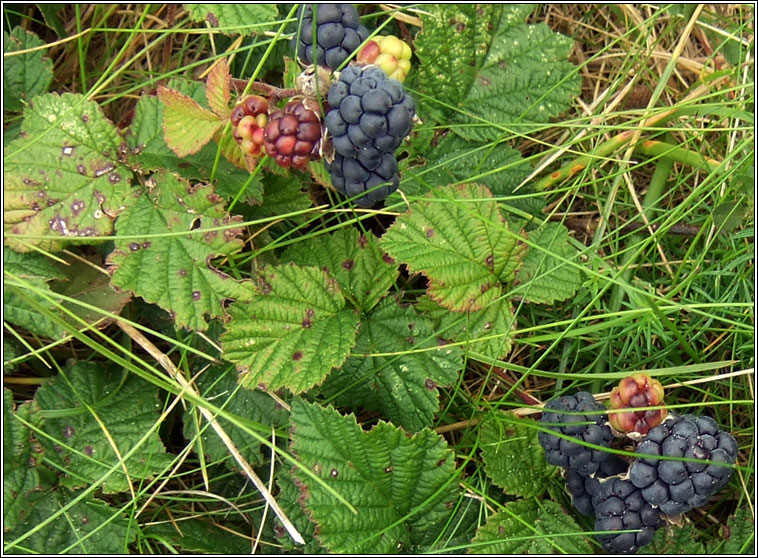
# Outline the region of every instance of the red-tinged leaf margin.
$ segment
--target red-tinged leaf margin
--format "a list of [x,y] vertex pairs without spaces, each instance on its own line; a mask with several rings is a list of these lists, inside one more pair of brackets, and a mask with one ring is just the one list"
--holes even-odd
[[226,119],[230,117],[231,111],[229,105],[231,98],[230,92],[231,84],[231,77],[226,59],[220,59],[214,65],[208,75],[206,83],[206,98],[209,106],[216,114],[220,119]]
[[164,105],[163,120],[164,138],[169,148],[179,157],[183,157],[197,153],[206,144],[211,140],[223,123],[216,114],[204,108],[191,98],[175,90],[162,86],[158,86],[157,95]]

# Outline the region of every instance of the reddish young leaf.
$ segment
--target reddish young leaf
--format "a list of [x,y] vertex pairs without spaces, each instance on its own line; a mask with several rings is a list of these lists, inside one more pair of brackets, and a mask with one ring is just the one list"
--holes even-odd
[[209,141],[223,124],[222,120],[212,112],[204,108],[191,98],[175,90],[161,86],[156,93],[164,106],[163,117],[163,129],[166,143],[177,156],[182,157],[196,153]]

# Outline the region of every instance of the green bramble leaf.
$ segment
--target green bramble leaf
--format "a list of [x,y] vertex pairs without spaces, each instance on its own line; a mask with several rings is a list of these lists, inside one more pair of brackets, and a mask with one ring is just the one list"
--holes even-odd
[[486,143],[467,141],[455,134],[448,134],[429,154],[429,158],[423,166],[405,174],[402,189],[406,196],[426,194],[429,190],[429,185],[454,184],[472,181],[485,185],[496,196],[508,195],[531,173],[531,168],[518,151],[503,143]]
[[326,552],[320,545],[315,535],[316,525],[309,519],[308,515],[301,505],[301,494],[290,469],[282,467],[277,471],[276,480],[279,490],[277,494],[277,501],[285,512],[287,516],[307,543],[303,546],[296,545],[278,518],[274,518],[275,526],[275,533],[278,541],[282,546],[283,553],[301,553],[306,555],[325,554]]
[[463,349],[482,354],[491,359],[499,359],[506,355],[510,352],[515,328],[515,320],[509,299],[505,297],[498,298],[480,310],[465,312],[452,312],[436,303],[428,297],[423,296],[417,304],[417,309],[437,322],[434,330],[444,339],[456,343],[465,343]]
[[579,94],[580,80],[575,68],[567,59],[574,41],[551,31],[545,24],[528,25],[523,22],[535,6],[523,5],[492,6],[487,10],[478,5],[453,5],[435,5],[430,16],[422,15],[423,29],[416,41],[416,53],[422,61],[419,77],[419,90],[435,92],[434,99],[452,106],[456,111],[436,104],[431,112],[436,121],[446,125],[453,123],[452,129],[464,138],[480,141],[494,140],[504,135],[523,134],[569,108],[573,97]]
[[443,530],[457,496],[457,486],[454,455],[440,436],[427,429],[411,435],[385,422],[380,422],[368,432],[362,431],[353,415],[342,416],[331,408],[325,408],[297,399],[292,404],[291,422],[292,426],[291,449],[301,463],[324,483],[348,501],[358,513],[353,512],[321,484],[297,469],[293,469],[306,512],[316,524],[316,538],[331,553],[364,554],[413,553],[419,544]]
[[163,130],[166,143],[177,156],[182,157],[196,153],[211,140],[224,123],[217,115],[203,107],[191,98],[176,90],[161,86],[157,89],[157,96],[164,106],[163,117]]
[[183,4],[193,21],[202,22],[208,22],[212,28],[217,28],[223,33],[229,35],[248,35],[260,33],[268,29],[258,24],[269,22],[270,26],[274,25],[279,17],[276,5],[272,4],[232,3],[225,4]]
[[398,262],[405,263],[410,271],[423,273],[429,280],[428,293],[431,298],[446,308],[456,311],[469,311],[484,308],[501,295],[501,281],[509,281],[520,259],[520,249],[513,234],[508,231],[505,219],[489,191],[484,186],[464,184],[456,186],[437,188],[424,198],[412,203],[409,212],[399,217],[383,236],[379,244]]
[[[581,272],[577,266],[578,260],[578,251],[569,244],[568,230],[561,223],[548,223],[538,229],[529,232],[527,238],[535,246],[529,246],[521,264],[515,274],[519,287],[514,293],[533,303],[544,303],[548,304],[569,299],[577,292],[583,282]],[[574,261],[575,265],[568,263]]]
[[[61,339],[65,334],[64,329],[33,305],[27,302],[21,293],[42,307],[59,315],[59,310],[56,305],[28,287],[32,287],[43,291],[47,294],[51,294],[50,282],[55,279],[63,279],[65,276],[60,268],[50,259],[40,253],[19,253],[9,249],[4,249],[3,254],[4,277],[15,279],[25,284],[26,288],[8,285],[4,290],[3,297],[4,304],[3,309],[4,320],[11,324],[21,327],[39,336],[54,339]],[[17,289],[22,289],[20,294]]]
[[332,368],[342,365],[355,341],[358,320],[357,313],[346,307],[345,299],[336,282],[323,271],[314,267],[300,267],[290,264],[266,268],[258,280],[258,294],[249,302],[237,302],[229,307],[231,318],[221,339],[225,359],[236,364],[241,373],[239,380],[245,387],[255,387],[262,383],[270,392],[284,387],[296,394],[321,383]]
[[226,59],[220,59],[212,68],[206,81],[206,87],[205,92],[208,105],[216,114],[221,119],[225,119],[229,118],[232,110],[229,106],[231,99],[230,89],[231,87],[231,77]]
[[[265,435],[270,434],[272,427],[278,428],[286,424],[287,416],[283,408],[279,407],[271,396],[260,391],[244,389],[238,385],[236,369],[228,364],[220,366],[212,366],[204,371],[196,378],[195,382],[200,393],[206,400],[213,401],[227,412],[235,416],[251,428],[255,428]],[[194,406],[188,406],[184,414],[184,434],[187,439],[193,439],[202,430],[201,438],[196,447],[198,452],[202,451],[209,461],[224,461],[228,468],[236,470],[237,466],[227,447]],[[255,465],[263,463],[259,441],[251,436],[246,431],[227,419],[220,417],[216,419],[247,462]]]
[[298,265],[305,266],[319,266],[336,279],[343,293],[353,301],[360,310],[367,312],[385,295],[394,282],[398,272],[397,267],[379,248],[376,237],[371,233],[363,234],[352,228],[342,228],[330,234],[317,236],[297,243],[283,253],[282,261],[292,261]]
[[[109,277],[97,269],[99,258],[91,259],[91,266],[78,259],[68,258],[67,265],[62,265],[38,253],[17,253],[10,249],[4,251],[5,274],[26,285],[20,287],[14,284],[4,291],[4,317],[8,322],[22,327],[40,336],[57,339],[65,336],[64,328],[39,309],[38,305],[64,319],[68,318],[62,308],[66,308],[89,324],[97,323],[100,328],[111,322],[101,311],[118,314],[131,297],[129,293],[116,292],[110,285]],[[62,300],[57,303],[55,293],[68,297],[95,308],[87,308],[75,302]],[[49,300],[33,289],[40,289],[54,300]],[[75,327],[81,327],[81,323],[69,320]]]
[[89,324],[98,324],[98,328],[103,328],[111,323],[112,319],[105,316],[100,310],[118,315],[126,304],[131,300],[131,294],[127,292],[117,292],[110,284],[110,277],[99,270],[97,266],[100,262],[100,258],[85,258],[92,266],[79,259],[70,258],[69,265],[60,265],[64,278],[50,282],[52,291],[76,300],[95,308],[87,308],[73,302],[61,301],[61,305],[66,308]]
[[45,280],[62,279],[66,277],[60,266],[52,259],[40,253],[35,252],[27,253],[21,253],[10,250],[3,250],[3,268],[5,272],[21,278],[44,278]]
[[[159,410],[157,389],[137,376],[101,363],[78,362],[37,390],[35,397],[45,419],[43,429],[50,437],[40,437],[48,459],[67,474],[60,479],[62,484],[70,488],[83,487],[95,482],[115,464],[123,462],[101,485],[104,493],[117,493],[129,490],[129,482],[136,483],[143,479],[150,479],[170,463],[170,458],[166,453],[157,431],[143,439],[156,422]],[[138,449],[127,459],[126,454],[139,445]],[[124,468],[130,477],[125,477]]]
[[[251,179],[250,173],[245,169],[235,166],[227,160],[226,156],[216,161],[219,147],[215,142],[208,143],[192,157],[184,158],[177,156],[166,144],[163,132],[163,118],[164,106],[156,96],[144,95],[137,104],[134,119],[127,137],[130,166],[143,173],[160,169],[167,169],[185,178],[197,180],[212,184],[218,194],[227,199],[234,199],[240,190],[244,190],[243,199],[251,203],[260,204],[262,199],[262,184],[258,178]],[[183,92],[188,93],[191,89],[190,84],[176,84]],[[235,141],[235,149],[242,154]]]
[[[252,296],[253,288],[251,282],[238,282],[213,266],[211,262],[214,258],[231,256],[241,249],[243,242],[238,237],[242,232],[242,228],[234,226],[240,219],[226,214],[220,197],[215,194],[212,187],[205,185],[190,186],[187,182],[163,171],[152,177],[147,184],[148,188],[118,220],[117,233],[128,238],[116,240],[114,250],[108,257],[107,263],[112,273],[111,283],[120,289],[129,291],[169,311],[175,319],[177,326],[201,331],[207,328],[205,316],[219,317],[224,315],[223,303],[225,299],[247,300]],[[198,229],[211,229],[228,225],[226,229],[191,232]]]
[[495,484],[503,489],[507,494],[525,497],[542,496],[547,489],[550,478],[554,475],[556,468],[545,461],[544,453],[537,438],[537,430],[531,427],[524,421],[499,412],[488,417],[481,427],[480,445],[486,473]]
[[142,529],[142,535],[146,540],[167,541],[176,548],[181,548],[183,552],[199,555],[218,554],[222,553],[228,556],[236,556],[250,554],[251,543],[248,537],[237,531],[227,522],[220,524],[210,519],[203,519],[190,517],[182,519],[179,523],[165,522],[148,522]]
[[506,504],[504,510],[496,513],[487,518],[487,522],[479,528],[468,552],[474,554],[552,554],[565,553],[577,555],[594,553],[593,548],[583,533],[583,529],[554,502],[548,500],[522,499]]
[[755,544],[755,530],[753,520],[753,515],[749,507],[743,504],[727,521],[726,526],[721,528],[721,533],[724,541],[722,545],[720,540],[713,541],[709,548],[709,554],[751,554]]
[[46,45],[36,35],[17,26],[12,29],[10,34],[3,29],[3,110],[14,112],[21,111],[29,100],[39,94],[47,92],[53,78],[53,64],[44,49],[16,55],[12,53]]
[[361,328],[356,345],[352,352],[360,356],[350,357],[341,368],[330,374],[320,391],[323,395],[334,399],[336,404],[356,409],[366,409],[379,412],[382,417],[409,431],[417,431],[431,424],[439,408],[437,387],[453,384],[463,366],[461,350],[457,347],[448,347],[438,341],[430,320],[414,311],[413,307],[400,305],[394,298],[386,298],[361,323]]
[[466,4],[440,4],[427,6],[421,16],[423,25],[414,42],[414,53],[419,59],[418,74],[419,90],[423,92],[434,92],[431,100],[422,96],[419,100],[436,122],[448,124],[452,108],[459,106],[476,79],[476,75],[483,62],[492,39],[492,31],[496,26],[503,8],[493,4],[470,5]]
[[[701,540],[703,530],[688,522],[673,529],[662,528],[657,530],[651,543],[638,550],[637,554],[662,556],[667,555],[699,555],[706,554],[706,550]],[[707,553],[716,555],[725,554],[735,554],[738,552],[731,552],[716,551]],[[724,541],[716,541],[720,543]]]
[[25,108],[21,136],[6,146],[4,153],[4,225],[6,233],[24,235],[24,239],[6,238],[6,243],[17,251],[25,252],[36,246],[49,251],[59,251],[72,242],[94,243],[96,236],[111,234],[113,222],[129,201],[131,172],[118,161],[126,147],[120,138],[115,127],[106,119],[97,103],[75,94],[49,94],[38,96]]
[[4,474],[3,527],[6,532],[12,529],[23,520],[28,511],[28,500],[32,493],[40,489],[41,481],[38,469],[42,462],[44,451],[42,447],[36,440],[33,432],[22,423],[20,419],[39,428],[43,422],[39,407],[33,401],[14,408],[12,392],[4,387],[3,392],[3,470]]
[[[125,517],[120,510],[90,496],[78,501],[53,520],[48,519],[69,504],[78,494],[58,487],[42,492],[36,492],[26,503],[26,513],[23,520],[12,530],[4,534],[4,551],[13,555],[20,552],[52,556],[67,553],[86,555],[123,555],[129,553],[129,546],[136,538],[139,533],[139,529],[135,522]],[[27,532],[42,527],[26,537]],[[25,537],[18,544],[13,541]]]

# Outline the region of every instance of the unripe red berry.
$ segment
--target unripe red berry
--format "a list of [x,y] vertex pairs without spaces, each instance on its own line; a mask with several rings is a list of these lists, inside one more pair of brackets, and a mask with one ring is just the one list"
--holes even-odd
[[287,168],[291,167],[302,168],[311,160],[319,157],[319,148],[322,131],[320,121],[317,114],[304,106],[301,101],[292,101],[282,110],[276,111],[270,115],[270,119],[263,131],[264,145],[266,153],[273,158],[278,165]]
[[251,95],[240,99],[230,115],[230,120],[233,127],[232,135],[244,152],[255,156],[260,154],[264,142],[263,129],[269,119],[267,113],[269,106],[268,102],[265,98],[255,95]]
[[627,409],[631,410],[624,412],[609,412],[609,421],[612,427],[618,431],[624,433],[636,432],[643,435],[662,422],[668,412],[664,409],[653,409],[636,411],[630,409],[663,405],[663,388],[660,382],[643,373],[639,373],[622,379],[617,387],[612,390],[610,398],[610,410]]

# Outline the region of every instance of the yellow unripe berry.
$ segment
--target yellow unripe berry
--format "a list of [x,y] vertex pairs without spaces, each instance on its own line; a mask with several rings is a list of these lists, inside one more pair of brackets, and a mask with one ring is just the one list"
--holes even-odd
[[396,58],[402,58],[404,42],[393,36],[385,36],[383,37],[379,37],[378,43],[382,52],[393,56]]
[[410,60],[412,54],[410,46],[408,44],[394,36],[377,36],[367,43],[359,53],[357,57],[358,62],[365,64],[374,64],[380,67],[389,78],[400,81],[404,81],[411,67]]
[[396,57],[390,54],[386,53],[380,53],[377,57],[373,63],[378,66],[383,70],[388,77],[391,77],[391,74],[394,73],[398,66]]

